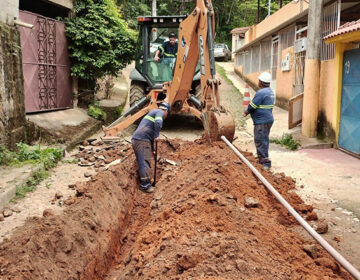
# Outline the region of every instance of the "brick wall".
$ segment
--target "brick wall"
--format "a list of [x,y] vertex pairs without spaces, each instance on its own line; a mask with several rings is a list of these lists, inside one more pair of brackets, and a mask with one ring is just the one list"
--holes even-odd
[[16,143],[21,141],[25,141],[26,127],[24,96],[24,91],[22,66],[19,28],[0,23],[0,144],[9,148],[14,148]]
[[0,8],[1,6],[0,13],[0,23],[6,23],[10,25],[13,25],[14,17],[16,17],[17,19],[19,12],[19,0],[0,0]]

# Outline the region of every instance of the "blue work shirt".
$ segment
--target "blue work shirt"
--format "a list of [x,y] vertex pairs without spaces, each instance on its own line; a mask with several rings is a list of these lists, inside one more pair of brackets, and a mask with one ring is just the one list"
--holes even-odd
[[138,127],[134,133],[132,137],[132,139],[138,140],[149,141],[151,142],[153,148],[153,143],[155,138],[158,138],[163,124],[164,115],[164,111],[161,109],[155,109],[151,111],[141,120],[141,121]]
[[248,107],[245,112],[246,114],[250,113],[252,118],[255,125],[260,124],[274,123],[274,120],[272,112],[274,105],[274,98],[275,100],[274,94],[270,87],[266,87],[257,91],[253,99],[250,103]]
[[162,46],[161,46],[157,49],[160,50],[160,54],[163,54],[165,58],[166,57],[171,57],[175,58],[177,53],[178,48],[178,44],[176,41],[174,45],[172,45],[171,46],[170,41],[167,41],[163,43]]

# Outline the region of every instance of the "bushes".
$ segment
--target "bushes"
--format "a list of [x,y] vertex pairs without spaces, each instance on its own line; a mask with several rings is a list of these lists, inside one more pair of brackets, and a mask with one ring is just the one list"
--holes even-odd
[[102,109],[95,105],[89,105],[88,114],[90,116],[96,119],[105,121],[107,116],[105,112]]
[[87,80],[95,80],[106,75],[115,75],[133,59],[135,48],[135,33],[129,29],[120,15],[114,0],[75,0],[74,7],[75,17],[71,19],[65,19],[66,27],[66,32],[69,42],[69,47],[70,57],[72,61],[72,75]]

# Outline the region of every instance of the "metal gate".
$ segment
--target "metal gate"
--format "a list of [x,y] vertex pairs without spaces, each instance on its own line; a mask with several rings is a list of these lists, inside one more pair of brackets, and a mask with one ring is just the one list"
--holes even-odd
[[70,72],[70,63],[67,48],[67,41],[65,35],[64,23],[58,21],[25,11],[20,11],[19,16],[20,20],[33,25],[33,29],[22,27],[20,29],[24,81],[25,99],[25,108],[27,113],[31,112],[44,111],[67,108],[72,107],[72,90]]
[[357,49],[348,51],[344,52],[343,75],[343,79],[341,103],[340,127],[339,136],[339,147],[344,149],[357,155],[360,155],[360,83],[360,49]]

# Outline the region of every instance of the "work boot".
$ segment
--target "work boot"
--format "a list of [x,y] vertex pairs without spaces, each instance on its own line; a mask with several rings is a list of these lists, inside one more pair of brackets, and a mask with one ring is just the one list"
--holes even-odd
[[269,170],[271,167],[267,165],[263,165],[264,170]]
[[140,188],[141,191],[148,193],[153,193],[155,191],[155,187],[151,186],[150,187],[145,189],[146,188]]

